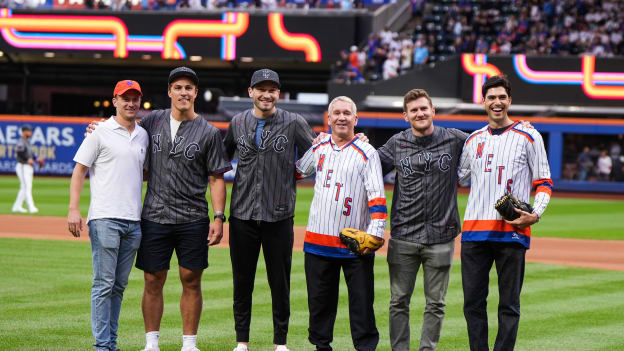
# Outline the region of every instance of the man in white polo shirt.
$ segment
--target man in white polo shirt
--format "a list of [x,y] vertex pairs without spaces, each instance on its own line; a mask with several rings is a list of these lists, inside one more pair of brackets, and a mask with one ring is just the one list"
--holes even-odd
[[95,340],[94,344],[96,351],[117,351],[117,336],[118,322],[123,295],[141,238],[140,222],[142,193],[143,169],[148,143],[148,133],[135,122],[142,96],[141,89],[137,81],[125,80],[117,83],[112,101],[116,109],[116,115],[111,117],[95,131],[84,139],[74,158],[76,164],[71,178],[68,223],[69,230],[75,237],[79,237],[83,228],[83,222],[79,209],[79,201],[86,173],[90,171],[91,202],[87,219],[91,244],[93,269],[94,275],[91,294],[92,330]]

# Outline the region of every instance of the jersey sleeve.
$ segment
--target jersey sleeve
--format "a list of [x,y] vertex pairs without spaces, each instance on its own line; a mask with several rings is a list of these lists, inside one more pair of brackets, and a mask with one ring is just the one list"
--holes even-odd
[[370,156],[365,166],[364,180],[368,198],[368,204],[371,217],[371,221],[367,229],[367,233],[383,238],[387,217],[387,210],[385,194],[380,158],[378,152],[375,150]]
[[[74,157],[74,161],[83,165],[89,168],[93,165],[99,153],[100,143],[99,129],[97,129],[92,133],[88,134],[82,142],[79,148]],[[101,126],[99,128],[105,128],[107,127]]]
[[314,163],[315,149],[312,145],[307,151],[295,164],[296,168],[296,173],[297,179],[305,178],[309,176],[315,172]]
[[210,135],[207,137],[206,146],[208,151],[206,154],[206,166],[209,174],[211,175],[224,173],[232,169],[232,167],[226,156],[222,139],[218,130],[211,125]]
[[387,174],[395,168],[394,161],[394,147],[395,143],[396,135],[388,140],[384,145],[377,150],[381,164],[382,170],[383,175]]
[[235,116],[231,121],[227,131],[223,140],[224,148],[225,155],[231,160],[233,157],[236,150],[236,143],[234,139],[234,130],[235,120],[237,117]]
[[534,212],[541,216],[546,209],[552,194],[553,183],[551,177],[550,169],[544,145],[543,139],[540,133],[535,131],[536,132],[531,133],[533,137],[533,142],[527,144],[527,157],[529,166],[532,176],[532,181],[536,191],[534,203]]
[[304,118],[300,115],[296,115],[295,144],[299,154],[303,153],[305,150],[309,150],[312,145],[312,141],[314,140],[316,136],[312,129]]
[[152,133],[153,122],[157,111],[152,111],[140,119],[137,123],[142,127],[150,134]]
[[471,166],[470,162],[472,158],[471,155],[470,146],[468,143],[464,143],[462,149],[458,168],[457,173],[458,171],[458,181],[461,186],[470,186],[470,178],[471,174],[470,170]]

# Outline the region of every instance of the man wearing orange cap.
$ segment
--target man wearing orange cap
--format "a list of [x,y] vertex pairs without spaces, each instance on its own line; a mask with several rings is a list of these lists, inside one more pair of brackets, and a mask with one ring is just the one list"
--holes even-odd
[[91,320],[95,351],[117,351],[117,329],[123,295],[138,247],[141,241],[141,230],[140,226],[143,173],[143,165],[149,140],[147,132],[135,122],[142,95],[141,88],[137,82],[130,80],[122,80],[115,87],[112,102],[116,109],[116,115],[110,118],[84,139],[74,158],[76,164],[71,178],[68,223],[69,231],[76,237],[80,237],[83,227],[83,222],[79,209],[79,201],[86,173],[90,170],[90,181],[91,199],[87,220],[91,245],[93,271],[94,275],[91,296]]

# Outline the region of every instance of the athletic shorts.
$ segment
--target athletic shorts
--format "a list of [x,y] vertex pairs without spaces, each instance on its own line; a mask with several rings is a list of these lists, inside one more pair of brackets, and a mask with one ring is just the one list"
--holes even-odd
[[192,270],[201,270],[208,267],[208,237],[210,220],[207,216],[206,218],[194,222],[179,224],[161,224],[143,219],[141,221],[141,229],[143,234],[137,254],[136,267],[147,272],[152,272],[170,269],[170,262],[174,249],[177,257],[179,266]]

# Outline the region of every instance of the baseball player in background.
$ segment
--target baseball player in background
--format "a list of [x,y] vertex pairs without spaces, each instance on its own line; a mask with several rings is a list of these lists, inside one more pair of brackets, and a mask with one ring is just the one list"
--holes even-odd
[[[146,334],[146,345],[143,351],[159,351],[158,340],[164,305],[163,300],[163,288],[166,281],[173,250],[177,255],[182,292],[180,306],[183,328],[183,345],[181,351],[198,351],[196,345],[197,333],[202,307],[201,277],[204,269],[208,267],[208,247],[219,243],[223,234],[224,211],[226,198],[226,190],[223,174],[232,168],[225,156],[222,138],[217,128],[194,112],[194,103],[197,96],[199,79],[192,69],[180,66],[171,71],[168,80],[168,94],[171,99],[171,109],[156,110],[143,117],[140,123],[150,136],[147,187],[141,218],[142,240],[137,254],[136,267],[144,271],[145,284],[142,302],[142,308]],[[210,198],[215,216],[213,222],[209,221],[206,188],[210,187]]]
[[342,228],[354,228],[382,238],[387,216],[385,193],[380,161],[376,150],[369,144],[361,141],[354,133],[354,128],[357,123],[357,112],[355,103],[349,97],[341,96],[333,99],[328,108],[328,116],[332,131],[331,135],[309,149],[296,164],[300,177],[306,177],[316,172],[314,194],[307,227],[304,246],[309,313],[309,340],[319,351],[332,350],[333,330],[337,311],[340,271],[343,270],[349,293],[349,309],[351,333],[355,349],[359,351],[371,351],[376,349],[379,339],[373,307],[374,297],[374,255],[368,254],[357,256],[345,247],[338,238]]
[[112,100],[116,110],[116,114],[103,123],[95,132],[84,139],[74,158],[76,164],[71,178],[68,223],[69,231],[76,237],[80,237],[83,227],[83,223],[79,208],[79,200],[87,171],[90,171],[90,182],[91,200],[87,221],[92,252],[93,280],[91,296],[91,316],[92,332],[95,339],[94,347],[98,351],[117,351],[118,322],[124,291],[128,283],[128,279],[141,239],[140,221],[142,196],[143,166],[149,141],[147,133],[144,129],[137,125],[135,119],[140,107],[142,93],[138,83],[129,79],[116,83]]
[[393,136],[378,151],[384,173],[396,169],[397,173],[394,188],[391,216],[391,237],[389,241],[387,258],[390,276],[391,296],[389,311],[390,342],[393,351],[410,351],[410,302],[419,268],[423,266],[423,280],[426,303],[423,319],[419,350],[435,350],[439,340],[446,306],[445,300],[454,250],[454,238],[460,233],[460,220],[457,205],[457,171],[462,150],[467,134],[456,129],[449,129],[433,125],[435,109],[427,92],[421,89],[412,89],[404,95],[404,117],[411,127]]
[[[498,332],[494,346],[495,351],[513,351],[517,334],[520,315],[520,296],[524,275],[526,250],[530,248],[531,231],[530,226],[538,222],[549,202],[552,189],[549,166],[542,137],[536,130],[525,127],[509,118],[508,111],[511,104],[511,85],[505,76],[495,76],[487,79],[482,87],[483,104],[489,120],[488,125],[472,133],[464,144],[458,175],[462,183],[470,180],[471,188],[462,229],[461,267],[464,298],[464,313],[467,323],[470,349],[474,351],[488,350],[488,320],[486,307],[489,281],[489,272],[494,262],[497,270],[499,291],[498,320]],[[495,202],[508,191],[524,202],[528,202],[532,187],[537,187],[532,213],[516,210],[521,216],[513,221],[504,221],[494,207]]]
[[[33,147],[29,140],[32,135],[32,127],[25,123],[21,128],[21,137],[16,146],[16,157],[17,161],[16,166],[16,173],[20,183],[20,188],[17,196],[12,208],[12,212],[23,213],[29,212],[37,214],[38,210],[35,206],[32,194],[32,187],[34,170],[33,167],[35,163],[36,157],[33,151]],[[25,200],[28,207],[28,211],[22,206]]]
[[259,251],[262,246],[266,266],[268,282],[271,290],[274,334],[273,341],[277,351],[286,351],[287,336],[290,311],[290,278],[294,237],[293,222],[296,192],[295,163],[297,152],[301,154],[311,147],[315,135],[303,117],[276,107],[281,87],[278,74],[270,69],[262,69],[253,73],[248,93],[253,100],[253,108],[240,113],[233,117],[224,140],[227,155],[232,158],[236,152],[238,156],[238,165],[232,191],[231,202],[229,244],[233,275],[234,301],[233,305],[237,345],[235,351],[248,351],[253,288]]

